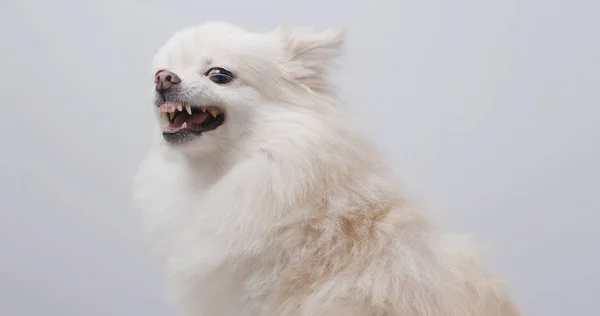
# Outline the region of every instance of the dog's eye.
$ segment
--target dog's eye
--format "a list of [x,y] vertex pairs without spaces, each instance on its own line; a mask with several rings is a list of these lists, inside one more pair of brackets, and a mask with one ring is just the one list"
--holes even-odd
[[221,68],[211,68],[206,74],[207,77],[212,81],[218,84],[226,84],[230,82],[234,79],[233,74],[229,71],[225,69]]

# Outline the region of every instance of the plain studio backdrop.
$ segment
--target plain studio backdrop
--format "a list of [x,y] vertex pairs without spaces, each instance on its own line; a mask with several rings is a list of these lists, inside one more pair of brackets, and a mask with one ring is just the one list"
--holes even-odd
[[153,54],[175,30],[209,20],[225,20],[255,31],[267,31],[278,25],[325,27],[339,25],[347,28],[346,50],[336,82],[345,101],[360,115],[373,139],[381,145],[404,184],[434,214],[448,231],[477,234],[489,250],[484,262],[492,272],[505,278],[525,315],[597,316],[600,293],[600,193],[600,43],[599,3],[591,0],[454,0],[339,1],[325,0],[285,1],[260,0],[201,1],[197,0],[118,0],[88,1],[4,0],[1,12],[0,90],[3,103],[0,199],[0,316],[50,315],[73,316],[155,316],[176,315],[163,299],[162,273],[141,231],[138,215],[131,209],[131,179],[148,146],[151,118],[149,109],[153,83],[150,65]]

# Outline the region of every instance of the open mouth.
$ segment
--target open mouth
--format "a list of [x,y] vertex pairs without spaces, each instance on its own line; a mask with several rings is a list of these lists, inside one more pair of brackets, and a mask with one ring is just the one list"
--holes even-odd
[[225,117],[223,111],[219,108],[215,106],[193,106],[188,103],[182,102],[162,102],[159,107],[159,112],[161,116],[167,115],[168,124],[163,131],[164,138],[185,134],[200,134],[215,129],[223,124]]

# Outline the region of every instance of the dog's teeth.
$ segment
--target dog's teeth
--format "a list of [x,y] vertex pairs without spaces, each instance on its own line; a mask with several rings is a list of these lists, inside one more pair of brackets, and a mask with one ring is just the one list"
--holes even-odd
[[186,128],[187,127],[187,123],[185,122],[181,125],[180,129]]
[[177,106],[177,110],[181,112],[183,108],[181,103],[180,102]]
[[169,116],[170,120],[173,120],[174,116],[175,118],[175,114],[173,111],[169,113]]
[[159,112],[159,116],[162,117],[164,115],[164,111],[162,111],[162,108]]
[[206,112],[207,109],[205,108],[207,107],[201,106],[200,109],[202,112]]
[[214,108],[209,108],[208,111],[211,115],[212,116],[214,117],[212,118],[216,118],[216,116],[221,112],[218,109]]
[[185,103],[185,108],[188,114],[191,115],[192,115],[191,105],[189,103]]

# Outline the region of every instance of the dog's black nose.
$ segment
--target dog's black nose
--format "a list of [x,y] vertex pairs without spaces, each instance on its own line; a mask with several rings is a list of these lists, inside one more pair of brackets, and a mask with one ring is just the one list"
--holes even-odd
[[156,90],[160,93],[164,93],[170,89],[175,85],[181,82],[181,80],[175,73],[165,70],[161,70],[156,74],[155,79],[155,85]]

